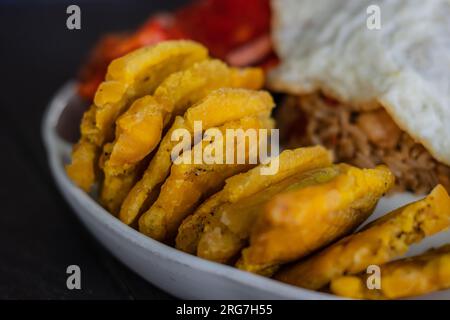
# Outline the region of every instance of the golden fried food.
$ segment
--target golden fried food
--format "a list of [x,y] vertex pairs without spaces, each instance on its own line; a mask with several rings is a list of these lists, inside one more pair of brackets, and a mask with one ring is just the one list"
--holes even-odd
[[124,112],[135,99],[152,93],[169,75],[177,71],[183,70],[198,62],[208,58],[207,49],[197,43],[189,41],[169,41],[148,47],[144,47],[111,62],[106,77],[106,81],[99,86],[94,100],[95,118],[95,123],[88,123],[84,131],[89,139],[99,145],[111,140],[114,127],[113,125],[118,116]]
[[72,153],[72,161],[71,165],[66,167],[66,172],[70,179],[76,183],[76,185],[87,192],[90,191],[91,185],[97,175],[97,162],[99,155],[99,148],[95,144],[85,139],[81,139],[78,143],[74,145]]
[[[109,66],[105,82],[101,84],[96,94],[94,101],[98,107],[107,106],[107,108],[114,109],[114,106],[109,107],[106,103],[114,103],[118,101],[116,94],[122,90],[116,90],[108,91],[108,86],[102,90],[102,86],[111,83],[119,83],[124,89],[127,97],[119,96],[121,98],[137,98],[148,94],[152,94],[157,88],[167,77],[175,72],[188,68],[197,62],[208,59],[207,49],[200,44],[190,41],[168,41],[152,46],[142,48],[113,61]],[[97,124],[100,128],[106,128],[107,121],[111,114],[116,114],[111,110],[99,110],[97,113]],[[116,113],[121,113],[118,109]]]
[[118,175],[105,175],[102,186],[100,191],[99,200],[100,204],[108,210],[112,214],[116,216],[120,207],[120,206],[130,190],[136,182],[140,174],[144,169],[142,166],[146,163],[141,163],[132,168],[125,170],[122,174]]
[[178,142],[171,139],[172,133],[179,129],[184,129],[192,134],[194,131],[194,121],[201,121],[203,130],[223,125],[228,122],[237,120],[249,116],[268,116],[275,104],[268,92],[243,89],[226,88],[215,90],[186,111],[183,118],[176,118],[172,127],[162,140],[158,149],[140,181],[137,182],[126,197],[122,205],[119,216],[122,221],[127,224],[133,224],[138,216],[142,212],[144,204],[148,204],[148,198],[169,174],[171,165],[171,152]]
[[[278,162],[278,171],[272,175],[261,175],[261,169],[271,164],[261,165],[244,173],[239,174],[227,179],[225,186],[221,191],[214,195],[206,201],[198,208],[194,214],[185,219],[179,229],[176,241],[176,247],[181,250],[193,254],[197,254],[197,249],[199,240],[203,233],[206,222],[212,223],[215,222],[214,215],[215,211],[222,205],[229,203],[234,203],[241,199],[248,197],[277,183],[293,175],[316,168],[325,167],[331,165],[332,161],[331,154],[324,147],[316,146],[318,147],[300,148],[293,150],[285,150],[279,156],[271,161]],[[223,262],[227,259],[218,258],[213,259]]]
[[193,64],[190,68],[172,74],[162,82],[155,91],[154,96],[146,96],[135,101],[132,105],[116,122],[116,137],[110,159],[110,166],[115,166],[135,163],[141,160],[152,151],[160,139],[163,123],[169,123],[168,117],[173,111],[176,115],[182,114],[191,106],[203,98],[212,91],[224,87],[231,87],[235,85],[242,88],[257,89],[261,87],[264,81],[264,77],[261,69],[253,68],[241,70],[227,67],[224,63],[218,60],[207,60]]
[[[91,153],[88,157],[83,153],[80,158],[77,152],[72,153],[72,164],[67,167],[70,177],[74,182],[88,192],[95,181],[91,172],[77,169],[96,166],[88,162],[97,158],[104,143],[113,140],[114,124],[118,116],[122,114],[136,98],[152,93],[165,78],[174,72],[187,68],[196,62],[204,60],[208,57],[207,50],[202,45],[189,41],[167,41],[154,46],[144,47],[111,62],[104,82],[100,85],[95,95],[94,102],[84,116],[81,125],[81,138],[78,144],[79,149],[87,150]],[[97,148],[81,146],[84,144],[93,144]]]
[[[158,198],[149,210],[143,214],[139,221],[139,231],[153,238],[161,241],[170,242],[174,239],[177,230],[183,219],[192,211],[202,198],[209,196],[222,187],[226,178],[247,170],[257,165],[249,163],[248,159],[258,154],[258,148],[243,139],[239,139],[234,136],[225,135],[228,129],[241,129],[245,131],[249,129],[272,129],[273,123],[269,117],[249,117],[230,122],[219,128],[221,135],[211,142],[209,137],[205,137],[201,143],[201,147],[204,152],[208,148],[215,150],[222,149],[219,163],[206,163],[202,161],[195,163],[194,148],[179,156],[190,161],[186,163],[177,163],[172,166],[170,175],[164,183]],[[227,149],[237,150],[241,147],[245,148],[245,162],[240,164],[234,158],[231,164],[226,163]],[[260,139],[267,139],[267,137],[260,137]],[[233,141],[228,141],[229,137]],[[257,141],[253,142],[258,145]]]
[[349,236],[332,245],[324,250],[309,258],[283,270],[276,275],[276,279],[291,284],[310,289],[321,289],[334,279],[346,275],[357,274],[364,271],[370,265],[381,265],[404,254],[408,249],[409,245],[419,242],[424,238],[444,230],[450,226],[450,199],[444,187],[439,185],[424,199],[396,210],[370,224],[358,233]]
[[219,262],[228,262],[238,254],[242,248],[246,246],[255,222],[264,209],[264,204],[278,194],[289,189],[294,186],[304,183],[318,183],[327,181],[339,174],[337,167],[326,167],[297,174],[268,187],[253,195],[236,202],[223,205],[215,211],[214,215],[208,219],[203,232],[198,244],[197,252],[198,256]]
[[113,143],[108,143],[104,145],[101,164],[104,174],[104,178],[100,193],[100,203],[111,213],[116,215],[124,199],[135,182],[140,166],[140,161],[145,157],[156,147],[160,140],[163,128],[163,114],[160,109],[160,105],[152,96],[146,96],[136,100],[126,112],[119,117],[116,123],[116,137]]
[[[171,158],[171,151],[176,144],[177,143],[171,140],[172,134],[179,129],[184,129],[188,130],[184,118],[180,116],[176,117],[172,126],[163,138],[154,156],[151,160],[141,179],[133,186],[123,202],[120,210],[119,217],[121,221],[129,225],[133,225],[141,210],[144,208],[151,202],[152,195],[159,192],[159,187],[169,174],[172,163]],[[191,144],[190,140],[188,147],[190,148]]]
[[150,154],[160,141],[163,127],[171,122],[172,114],[180,114],[204,97],[210,92],[219,88],[236,86],[244,88],[257,88],[263,85],[264,77],[261,69],[251,68],[241,70],[227,67],[224,63],[218,60],[206,60],[194,64],[189,68],[172,74],[162,82],[155,91],[154,96],[146,96],[135,101],[130,108],[121,115],[116,122],[116,138],[112,144],[110,156],[105,160],[104,171],[105,176],[100,195],[100,201],[112,214],[117,214],[124,199],[133,185],[139,168],[138,162]]
[[191,106],[208,95],[211,91],[223,88],[242,88],[258,90],[264,85],[264,74],[260,68],[248,68],[242,69],[230,68],[224,63],[219,60],[207,60],[195,64],[191,67],[183,71],[178,72],[171,75],[156,89],[154,95],[155,99],[163,105],[167,111],[171,112],[175,115],[181,115]]
[[119,174],[130,165],[134,165],[145,157],[154,149],[161,139],[165,114],[161,110],[160,104],[151,96],[146,96],[136,100],[126,112],[120,116],[116,122],[116,137],[113,143],[113,147],[110,157],[107,162],[110,168],[118,171],[117,174]]
[[[250,241],[250,247],[244,250],[238,266],[247,270],[266,274],[271,272],[274,265],[291,260],[302,254],[306,254],[318,246],[323,245],[337,234],[349,231],[367,217],[377,200],[392,184],[392,175],[385,169],[366,171],[342,165],[329,167],[317,166],[315,170],[305,171],[314,167],[303,167],[297,174],[260,191],[248,197],[243,197],[238,201],[224,205],[216,209],[211,219],[209,216],[198,244],[197,256],[220,262],[228,262]],[[291,210],[304,210],[304,215],[292,216],[299,211],[291,211],[286,214],[277,206],[281,200],[286,201],[284,208]],[[372,182],[372,186],[359,186],[353,194],[349,193],[356,183],[368,182]],[[310,223],[315,219],[319,220],[316,232],[311,231]],[[276,214],[275,209],[280,213],[279,221],[275,220],[276,226],[271,220],[271,214]],[[307,207],[312,199],[318,207]],[[308,223],[304,229],[298,226],[302,223]],[[254,257],[254,255],[261,255],[260,259]],[[339,198],[340,192],[345,195]],[[289,226],[283,224],[289,221]],[[300,208],[292,207],[297,204]],[[334,209],[336,214],[332,215]]]
[[236,120],[251,115],[269,115],[274,106],[274,102],[271,96],[268,92],[237,88],[222,88],[212,92],[194,106],[186,111],[184,117],[188,126],[194,128],[194,121],[201,121],[203,128],[210,128],[222,125],[223,123]]
[[[351,234],[372,213],[380,198],[394,186],[395,175],[384,165],[371,169],[360,169],[347,164],[333,164],[333,153],[321,146],[287,150],[278,155],[279,146],[273,144],[278,136],[271,115],[275,103],[268,92],[260,91],[265,82],[265,75],[260,68],[233,68],[218,60],[209,58],[206,47],[192,41],[181,40],[164,42],[139,49],[111,62],[104,80],[98,87],[91,106],[84,114],[80,125],[81,137],[73,147],[71,163],[65,167],[70,180],[89,193],[94,184],[99,203],[123,222],[147,236],[208,260],[233,265],[237,268],[305,288],[330,292],[346,297],[366,299],[394,299],[425,294],[450,287],[450,244],[415,257],[393,261],[406,252],[409,246],[450,226],[450,198],[444,187],[439,185],[424,199],[398,209]],[[373,265],[381,267],[381,288],[369,290],[372,273],[367,268]],[[383,139],[368,139],[378,145],[388,138],[384,134]]]
[[305,177],[259,206],[259,213],[255,220],[255,224],[250,233],[250,245],[242,251],[241,257],[237,264],[239,268],[249,271],[264,274],[271,274],[278,265],[301,258],[343,236],[352,231],[370,215],[381,197],[393,186],[394,180],[393,174],[385,167],[379,167],[375,169],[360,169],[342,164],[328,169],[320,169],[312,173],[304,173]]
[[86,192],[89,192],[97,176],[97,162],[99,158],[101,150],[98,145],[93,142],[82,132],[86,130],[85,128],[89,126],[93,126],[95,122],[95,107],[91,106],[83,115],[81,123],[81,137],[78,142],[74,146],[72,150],[71,161],[70,165],[66,165],[66,171],[68,176],[75,184]]
[[440,248],[430,250],[421,255],[399,260],[380,266],[381,274],[381,289],[369,289],[367,285],[367,275],[363,275],[345,276],[334,279],[330,285],[330,290],[335,294],[352,298],[363,299],[395,299],[415,296],[427,294],[436,291],[450,288],[450,245],[446,245]]

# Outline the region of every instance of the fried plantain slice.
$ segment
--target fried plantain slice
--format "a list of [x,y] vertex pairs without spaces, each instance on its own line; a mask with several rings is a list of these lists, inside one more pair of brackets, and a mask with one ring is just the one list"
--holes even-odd
[[441,290],[450,288],[450,245],[448,244],[437,249],[432,249],[420,255],[391,262],[381,266],[381,289],[369,289],[367,285],[367,275],[342,276],[331,281],[330,288],[332,293],[347,297],[361,299],[397,299],[422,295]]
[[80,145],[88,141],[98,148],[90,148],[91,155],[77,159],[78,153],[74,152],[72,156],[72,161],[74,168],[70,169],[72,164],[68,165],[67,169],[73,181],[79,185],[83,184],[83,189],[89,191],[95,181],[90,174],[75,168],[79,167],[90,167],[96,165],[88,163],[91,159],[95,159],[95,155],[99,154],[104,143],[113,140],[114,124],[118,116],[124,112],[135,99],[152,93],[165,78],[174,72],[187,68],[196,62],[207,59],[208,55],[206,48],[201,45],[191,41],[166,41],[153,46],[144,47],[115,60],[109,65],[106,80],[99,87],[94,98],[94,102],[83,118],[81,126],[81,134]]
[[230,262],[248,242],[251,230],[262,211],[265,203],[278,194],[289,189],[293,186],[303,183],[318,183],[330,180],[339,173],[336,167],[326,167],[299,173],[266,188],[255,194],[249,197],[245,197],[240,201],[223,205],[215,211],[214,215],[209,217],[207,221],[202,235],[199,241],[197,251],[198,256],[211,260],[224,263]]
[[87,192],[90,191],[91,185],[97,175],[98,170],[96,166],[99,155],[99,150],[97,146],[91,142],[85,139],[81,139],[78,143],[74,145],[72,153],[72,161],[71,165],[66,167],[67,174],[71,180],[75,182],[76,185]]
[[101,187],[99,200],[102,206],[106,208],[110,213],[116,216],[120,207],[120,206],[130,190],[136,182],[140,174],[144,170],[143,165],[149,162],[144,162],[138,164],[132,168],[130,168],[124,171],[119,175],[105,175],[102,186]]
[[136,100],[126,112],[120,116],[116,122],[116,137],[112,145],[112,152],[107,162],[109,167],[116,172],[112,171],[111,174],[120,174],[124,169],[137,163],[150,153],[154,149],[161,139],[165,114],[161,110],[161,105],[151,96],[146,96]]
[[[94,143],[90,141],[87,137],[82,134],[80,140],[73,146],[71,164],[66,166],[66,172],[70,179],[79,187],[86,192],[89,192],[97,176],[98,169],[97,166],[97,162],[99,158],[101,149]],[[93,122],[94,124],[95,111],[94,107],[91,106],[83,115],[80,127],[82,132],[89,129],[85,127],[90,127]]]
[[[141,179],[133,186],[123,202],[120,210],[119,217],[121,221],[129,225],[133,225],[142,208],[149,200],[152,194],[158,191],[158,187],[165,179],[170,171],[170,168],[172,164],[171,157],[172,150],[176,144],[171,138],[173,133],[180,129],[189,129],[185,124],[184,118],[179,116],[175,118],[174,123],[163,138],[154,156],[151,160]],[[189,141],[189,148],[191,144],[191,141]]]
[[274,105],[273,99],[269,93],[265,91],[258,91],[240,88],[223,88],[214,91],[209,94],[197,104],[187,110],[184,116],[187,126],[194,128],[194,121],[202,121],[203,128],[210,128],[218,126],[226,122],[236,120],[251,115],[265,114],[269,115]]
[[[192,254],[196,254],[199,240],[203,232],[206,221],[211,219],[210,224],[217,208],[227,203],[234,203],[239,200],[252,195],[295,174],[314,169],[331,165],[332,161],[332,156],[325,148],[318,146],[316,147],[300,148],[293,150],[285,150],[277,157],[271,161],[278,163],[278,171],[272,175],[261,175],[261,169],[272,164],[261,165],[244,173],[239,174],[227,179],[225,186],[221,191],[211,197],[200,206],[193,215],[188,216],[183,222],[179,229],[176,241],[176,247],[181,250]],[[221,261],[224,259],[217,259]]]
[[126,112],[119,117],[116,123],[116,137],[114,142],[105,144],[102,156],[101,164],[104,174],[104,178],[100,193],[99,201],[110,213],[117,215],[123,201],[136,180],[139,170],[142,166],[141,162],[158,144],[161,138],[163,128],[164,114],[161,109],[161,105],[151,96],[146,96],[136,100]]
[[206,96],[212,91],[221,88],[244,88],[258,90],[264,85],[264,74],[262,70],[258,68],[250,68],[242,69],[230,68],[224,63],[219,60],[207,60],[195,64],[190,68],[170,75],[156,90],[154,94],[155,99],[163,105],[167,111],[177,115],[181,115],[191,106]]
[[125,223],[130,225],[134,223],[150,196],[169,174],[171,165],[171,152],[178,142],[171,139],[173,133],[179,129],[183,129],[192,134],[194,133],[194,121],[201,121],[203,130],[214,127],[220,126],[231,121],[235,121],[247,116],[260,116],[269,115],[274,105],[273,100],[268,92],[243,89],[224,88],[213,91],[193,106],[186,111],[183,118],[177,117],[168,133],[164,136],[156,153],[149,165],[140,181],[137,182],[126,197],[121,207],[119,217]]
[[113,131],[113,125],[118,116],[124,112],[130,103],[136,99],[145,95],[152,94],[157,87],[172,73],[188,68],[197,62],[207,59],[208,57],[207,49],[198,43],[182,40],[184,41],[171,41],[163,42],[153,46],[145,47],[141,48],[111,62],[106,75],[106,81],[102,83],[97,91],[94,101],[96,107],[95,116],[95,127],[89,138],[94,141],[98,140],[100,146],[105,140],[110,141]]
[[[198,244],[197,254],[202,257],[219,262],[230,262],[250,240],[250,246],[242,251],[242,256],[237,264],[238,268],[267,275],[273,271],[273,267],[297,258],[332,240],[340,234],[347,232],[364,220],[370,213],[378,199],[390,185],[391,176],[387,170],[379,169],[382,173],[377,176],[378,171],[364,171],[344,165],[338,165],[300,173],[240,201],[220,207],[208,222]],[[373,176],[374,187],[360,187],[352,194],[348,192],[357,183],[366,182]],[[316,232],[308,232],[310,221],[318,224]],[[311,201],[315,201],[316,207],[307,207]],[[277,221],[271,218],[278,212]],[[308,228],[301,227],[304,223],[308,223]],[[286,201],[282,207],[280,201]]]
[[370,216],[378,201],[394,185],[394,177],[387,167],[381,166],[374,169],[359,169],[345,164],[341,164],[333,167],[338,172],[329,179],[317,179],[314,174],[271,199],[263,206],[250,235],[250,246],[243,250],[236,267],[252,272],[270,275],[279,265],[299,259],[349,233]]
[[[177,230],[183,219],[192,211],[202,198],[209,196],[223,186],[225,179],[255,166],[258,152],[258,139],[267,139],[268,136],[255,135],[255,141],[247,142],[245,137],[240,139],[233,135],[226,135],[228,129],[240,129],[244,132],[249,129],[273,129],[273,121],[264,115],[262,118],[254,117],[247,117],[236,121],[230,122],[219,128],[221,135],[211,141],[211,137],[205,137],[201,143],[201,147],[204,152],[208,149],[216,151],[220,149],[222,153],[217,155],[220,159],[214,159],[220,163],[207,163],[203,161],[195,162],[195,147],[179,156],[190,161],[186,163],[173,164],[170,175],[164,183],[158,198],[149,210],[143,214],[139,221],[139,231],[157,240],[168,242],[173,241]],[[243,163],[238,163],[235,151],[242,147],[246,155]],[[233,150],[234,160],[230,163],[226,163],[227,149]],[[252,165],[249,160],[252,156],[256,160]]]
[[344,275],[357,274],[364,271],[370,265],[381,265],[404,254],[408,249],[409,245],[419,242],[424,238],[439,232],[449,227],[450,223],[450,199],[444,187],[439,185],[424,199],[396,210],[375,221],[356,234],[350,235],[313,256],[281,271],[275,276],[278,280],[309,289],[319,289],[327,285],[332,280]]

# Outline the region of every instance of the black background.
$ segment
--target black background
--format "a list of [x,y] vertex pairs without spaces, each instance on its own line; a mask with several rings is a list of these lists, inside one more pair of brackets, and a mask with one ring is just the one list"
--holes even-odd
[[[1,114],[0,139],[1,178],[0,191],[0,299],[164,299],[170,296],[149,284],[117,261],[88,234],[57,191],[50,175],[40,133],[42,115],[51,96],[64,82],[74,77],[82,61],[101,34],[113,31],[132,29],[142,23],[152,12],[173,9],[188,1],[159,0],[101,1],[10,1],[0,1],[0,64],[1,68],[0,97]],[[66,287],[66,267],[72,264],[80,265],[82,273],[82,289],[69,291]],[[81,7],[81,30],[67,30],[66,25],[66,7],[72,3]]]

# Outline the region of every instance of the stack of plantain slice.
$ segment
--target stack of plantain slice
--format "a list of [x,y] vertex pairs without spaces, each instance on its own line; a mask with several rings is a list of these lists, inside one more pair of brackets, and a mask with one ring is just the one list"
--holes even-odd
[[[406,260],[392,261],[399,258],[406,253],[410,245],[417,243],[427,237],[447,229],[450,225],[450,199],[444,187],[439,184],[426,198],[398,209],[373,222],[358,232],[343,239],[305,260],[281,270],[275,277],[281,281],[311,289],[321,289],[329,285],[333,293],[355,298],[368,298],[372,299],[399,298],[429,293],[429,292],[450,287],[450,266],[448,246]],[[380,267],[381,273],[381,290],[370,290],[362,285],[362,279],[367,273],[367,268],[374,265]]]
[[379,199],[392,187],[394,180],[392,173],[384,166],[373,169],[359,169],[345,164],[333,165],[329,154],[322,146],[283,151],[275,161],[280,161],[279,172],[272,176],[260,176],[258,167],[227,180],[223,190],[202,204],[192,216],[186,219],[180,227],[176,243],[178,248],[210,260],[225,263],[235,263],[238,268],[264,275],[270,276],[283,264],[297,260],[350,233],[371,214]]
[[[196,122],[201,122],[201,134],[210,129],[217,129],[225,136],[227,129],[266,129],[272,129],[274,125],[270,115],[274,104],[272,97],[266,91],[257,91],[264,85],[264,74],[259,68],[231,68],[221,61],[209,58],[205,47],[192,41],[167,41],[154,46],[142,48],[112,62],[108,69],[106,80],[99,86],[92,106],[85,112],[81,125],[81,139],[73,148],[72,162],[67,167],[67,173],[78,186],[89,193],[96,182],[100,185],[99,202],[110,212],[127,224],[139,227],[142,232],[158,240],[169,242],[173,241],[179,224],[201,200],[220,189],[226,178],[255,166],[258,163],[222,164],[173,164],[172,152],[179,143],[172,138],[180,129],[194,135]],[[187,157],[196,142],[190,138],[180,157]],[[196,147],[202,149],[210,147],[212,137],[204,137]],[[246,158],[257,150],[245,150]],[[227,145],[224,137],[222,145]]]
[[[285,150],[264,162],[259,156],[262,146],[267,146],[274,123],[271,117],[274,101],[268,92],[260,90],[264,84],[264,73],[258,68],[233,68],[218,60],[209,58],[206,48],[194,41],[166,41],[139,49],[110,63],[105,81],[99,87],[92,105],[84,114],[81,125],[81,138],[73,149],[71,162],[66,168],[68,176],[82,189],[93,194],[94,186],[98,186],[98,201],[105,209],[125,223],[154,239],[174,246],[180,250],[212,261],[233,265],[243,270],[274,278],[293,285],[355,298],[372,299],[388,299],[417,295],[450,287],[450,248],[446,246],[412,258],[393,261],[405,254],[409,246],[450,227],[450,198],[442,186],[437,186],[428,197],[390,213],[355,233],[357,229],[373,212],[378,202],[394,185],[394,175],[385,165],[364,170],[345,164],[333,164],[333,155],[321,146]],[[379,265],[384,275],[381,288],[375,291],[365,288],[366,270],[370,265]],[[264,133],[255,135],[256,146],[226,134],[231,130],[245,132],[252,130]],[[203,155],[212,150],[216,161],[207,161]],[[263,173],[267,168],[277,168],[272,174]],[[236,150],[244,150],[239,162]],[[412,279],[417,282],[413,285],[407,283]]]
[[[279,161],[279,172],[271,176],[260,175],[261,165],[226,180],[225,187],[200,205],[193,214],[187,217],[180,226],[176,239],[176,248],[212,261],[234,265],[243,270],[275,278],[280,281],[308,289],[324,291],[353,298],[368,299],[393,299],[419,295],[438,290],[450,288],[450,250],[449,245],[434,249],[419,256],[394,261],[406,253],[410,245],[418,243],[427,237],[448,229],[450,225],[450,198],[443,186],[439,185],[424,199],[398,209],[369,224],[358,232],[353,233],[371,214],[380,198],[394,186],[394,176],[384,165],[373,169],[360,169],[344,164],[333,165],[329,153],[320,146],[283,151],[275,161]],[[367,285],[368,269],[372,266],[378,266],[381,271],[381,287],[369,289]]]

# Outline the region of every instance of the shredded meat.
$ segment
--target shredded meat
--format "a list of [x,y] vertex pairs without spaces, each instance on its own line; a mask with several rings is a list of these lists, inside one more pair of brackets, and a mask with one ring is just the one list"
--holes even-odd
[[346,162],[361,167],[371,168],[380,164],[386,164],[393,172],[397,179],[395,191],[410,191],[420,194],[429,192],[439,183],[443,184],[446,189],[450,191],[450,167],[436,161],[422,145],[416,142],[405,132],[400,129],[382,108],[370,111],[354,111],[339,102],[327,98],[320,94],[315,94],[298,97],[287,96],[277,116],[281,131],[282,143],[287,147],[295,147],[311,145],[322,145],[333,151],[337,162]]

